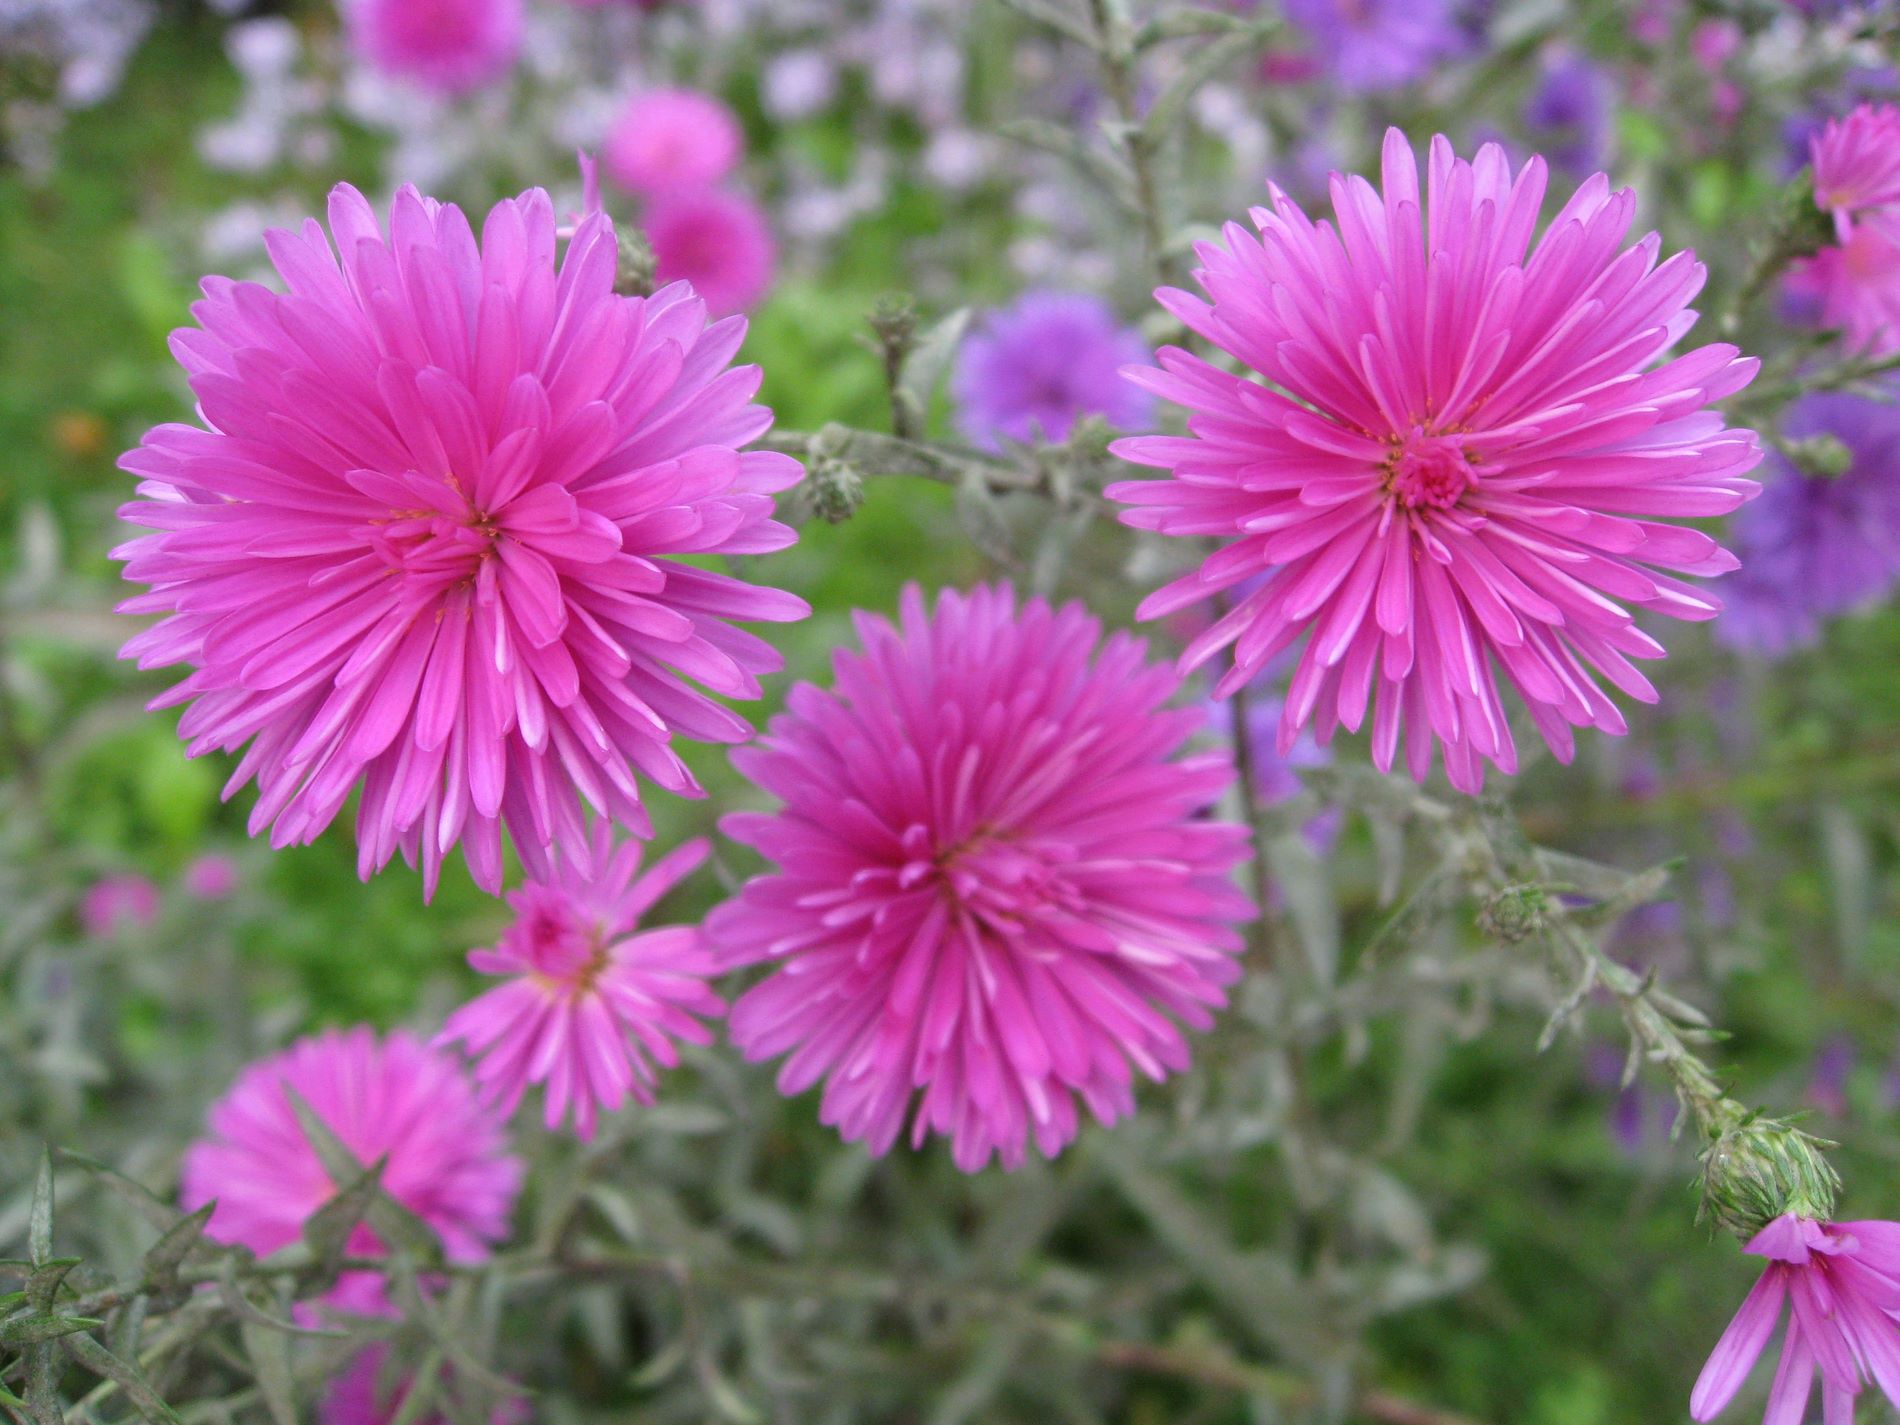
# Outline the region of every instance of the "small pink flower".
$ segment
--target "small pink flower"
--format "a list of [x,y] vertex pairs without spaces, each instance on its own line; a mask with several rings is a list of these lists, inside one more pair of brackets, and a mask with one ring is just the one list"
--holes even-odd
[[81,928],[92,938],[107,939],[123,931],[152,924],[157,918],[160,910],[160,896],[157,886],[146,877],[132,873],[120,873],[105,877],[90,887],[81,900],[78,911]]
[[740,312],[753,306],[772,285],[777,250],[765,214],[756,204],[737,194],[715,190],[670,193],[655,200],[642,221],[653,248],[660,281],[687,281],[714,313]]
[[1764,1417],[1764,1425],[1800,1425],[1819,1369],[1826,1425],[1852,1425],[1855,1397],[1866,1382],[1873,1381],[1892,1404],[1900,1405],[1900,1256],[1900,1224],[1882,1221],[1830,1223],[1784,1214],[1762,1229],[1744,1249],[1770,1261],[1712,1352],[1691,1392],[1691,1415],[1698,1423],[1713,1420],[1738,1393],[1781,1318],[1784,1301],[1793,1305]]
[[1125,632],[1108,636],[1080,604],[1018,603],[1007,586],[942,592],[932,610],[915,584],[904,590],[899,628],[868,614],[855,615],[863,652],[838,652],[832,691],[801,683],[756,748],[733,754],[734,765],[784,805],[776,813],[732,813],[721,829],[777,864],[707,919],[707,935],[727,963],[777,966],[733,1007],[731,1036],[751,1061],[787,1055],[777,1086],[789,1096],[825,1081],[821,1119],[881,1156],[908,1127],[913,1148],[933,1133],[948,1136],[959,1168],[1022,1164],[1030,1142],[1051,1158],[1076,1135],[1082,1107],[1107,1124],[1133,1112],[1135,1074],[1158,1081],[1190,1063],[1185,1027],[1206,1030],[1240,972],[1238,926],[1253,910],[1230,877],[1247,855],[1247,830],[1207,815],[1233,777],[1225,755],[1181,749],[1204,721],[1199,706],[1168,707],[1180,680]]
[[734,169],[743,154],[744,138],[739,121],[728,106],[711,94],[687,89],[661,89],[634,95],[609,130],[600,157],[606,175],[630,191],[650,196],[671,191],[699,189],[719,183]]
[[1844,119],[1830,119],[1822,131],[1811,140],[1810,149],[1816,203],[1833,215],[1843,242],[1848,238],[1855,215],[1887,208],[1900,209],[1900,107],[1863,103]]
[[238,878],[237,863],[228,855],[209,853],[196,858],[184,868],[182,879],[186,892],[194,898],[209,901],[226,899],[236,889]]
[[523,0],[343,0],[347,30],[353,47],[370,65],[385,73],[446,94],[463,92],[498,78],[512,66],[521,47]]
[[[206,1235],[266,1255],[298,1239],[306,1220],[339,1190],[299,1122],[287,1090],[294,1090],[365,1166],[387,1157],[382,1183],[391,1196],[434,1228],[452,1262],[481,1261],[506,1234],[523,1167],[507,1153],[500,1119],[485,1107],[456,1059],[399,1030],[380,1040],[367,1026],[312,1035],[245,1069],[207,1115],[208,1136],[189,1147],[182,1165],[181,1202],[187,1211],[217,1201]],[[389,1305],[379,1276],[350,1272],[325,1300],[347,1311],[376,1314]],[[379,1255],[386,1249],[369,1228],[360,1224],[349,1245],[351,1255]]]
[[1515,172],[1495,144],[1466,161],[1436,137],[1423,178],[1405,135],[1391,129],[1383,146],[1383,192],[1361,177],[1332,177],[1333,222],[1315,221],[1279,189],[1251,214],[1258,236],[1235,223],[1197,249],[1206,299],[1170,288],[1156,294],[1168,311],[1234,361],[1220,366],[1175,347],[1130,378],[1189,410],[1188,434],[1123,438],[1112,449],[1167,476],[1109,486],[1130,526],[1222,544],[1193,571],[1145,599],[1139,616],[1158,619],[1231,590],[1231,608],[1185,649],[1186,670],[1232,649],[1218,697],[1257,680],[1283,650],[1298,649],[1278,736],[1283,753],[1310,723],[1321,743],[1370,723],[1373,762],[1387,771],[1400,753],[1414,778],[1427,777],[1439,746],[1453,786],[1479,791],[1487,762],[1514,772],[1518,753],[1501,685],[1514,689],[1557,758],[1571,760],[1575,727],[1627,730],[1610,688],[1647,703],[1659,695],[1635,663],[1665,654],[1632,610],[1697,621],[1715,616],[1720,601],[1674,575],[1718,575],[1737,565],[1705,532],[1675,521],[1726,515],[1759,491],[1744,475],[1762,458],[1754,432],[1727,428],[1711,406],[1748,384],[1758,365],[1723,343],[1671,355],[1691,326],[1704,270],[1687,252],[1663,260],[1656,234],[1624,246],[1637,198],[1594,174],[1538,233],[1547,166],[1536,157]]
[[712,1036],[696,1016],[718,1016],[725,1006],[705,983],[715,966],[696,927],[669,927],[636,933],[640,916],[703,861],[710,847],[703,839],[686,842],[640,876],[641,846],[633,841],[614,847],[605,821],[596,823],[591,872],[557,856],[552,878],[530,884],[508,898],[518,917],[495,947],[471,951],[468,963],[484,974],[512,977],[452,1014],[437,1042],[462,1041],[478,1059],[476,1075],[504,1112],[512,1111],[529,1084],[546,1084],[545,1124],[556,1129],[572,1104],[577,1134],[591,1140],[600,1110],[615,1111],[630,1097],[644,1105],[654,1102],[655,1062],[670,1068],[679,1062],[674,1040],[705,1044]]

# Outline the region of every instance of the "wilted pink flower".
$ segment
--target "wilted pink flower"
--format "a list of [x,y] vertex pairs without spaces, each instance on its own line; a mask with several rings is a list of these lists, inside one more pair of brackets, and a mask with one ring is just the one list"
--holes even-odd
[[728,620],[802,618],[802,600],[693,565],[675,556],[767,553],[792,543],[769,498],[800,478],[797,462],[776,453],[737,451],[768,428],[771,413],[752,404],[757,368],[729,369],[744,322],[707,323],[705,306],[682,284],[643,299],[615,296],[616,240],[600,212],[581,217],[557,269],[553,207],[540,189],[494,207],[479,248],[461,211],[402,189],[385,238],[363,196],[341,185],[329,202],[341,271],[317,223],[266,238],[289,293],[214,277],[172,347],[190,375],[205,426],[159,425],[121,465],[145,478],[122,517],[158,531],[122,546],[127,578],[153,586],[122,609],[171,615],[126,644],[142,667],[186,663],[193,671],[157,704],[190,703],[179,724],[193,755],[250,744],[226,790],[258,780],[252,834],[270,825],[275,847],[314,840],[359,786],[359,871],[367,877],[400,848],[433,889],[443,857],[459,840],[478,883],[499,889],[501,823],[534,873],[557,836],[585,852],[584,802],[641,835],[651,835],[635,773],[684,796],[701,792],[670,744],[674,735],[730,743],[751,734],[746,721],[687,683],[733,699],[759,696],[758,676],[781,666],[777,652]]
[[207,853],[196,858],[184,868],[182,879],[184,887],[188,894],[200,900],[220,900],[230,896],[237,886],[238,873],[235,861],[229,856],[216,853]]
[[[500,1119],[484,1107],[458,1061],[399,1030],[380,1040],[367,1026],[315,1035],[245,1069],[207,1116],[209,1136],[190,1146],[182,1164],[181,1198],[186,1211],[217,1201],[206,1233],[215,1240],[245,1245],[262,1256],[297,1240],[308,1217],[339,1191],[297,1118],[290,1095],[293,1090],[365,1167],[387,1157],[381,1183],[391,1196],[435,1230],[452,1262],[480,1261],[505,1234],[522,1173],[520,1162],[507,1153]],[[347,1311],[374,1312],[386,1306],[381,1280],[370,1273],[349,1273],[326,1299]],[[352,1256],[380,1255],[386,1248],[366,1225],[359,1225],[348,1246]]]
[[649,207],[642,224],[653,247],[660,281],[687,281],[714,312],[738,312],[752,307],[772,285],[777,250],[766,216],[749,198],[716,189],[664,194]]
[[157,919],[160,909],[159,890],[150,879],[135,873],[120,873],[104,877],[87,889],[78,906],[78,916],[81,928],[88,936],[104,939],[126,930],[148,925]]
[[1313,221],[1275,187],[1271,207],[1252,210],[1259,239],[1234,224],[1198,250],[1210,303],[1168,288],[1157,295],[1186,325],[1272,383],[1234,375],[1176,348],[1133,379],[1190,410],[1189,436],[1126,438],[1115,451],[1174,478],[1111,485],[1129,524],[1174,535],[1226,538],[1226,546],[1141,605],[1143,618],[1163,616],[1265,573],[1267,577],[1185,649],[1184,669],[1234,647],[1216,694],[1227,696],[1304,637],[1279,728],[1283,750],[1313,720],[1323,745],[1341,725],[1357,731],[1371,708],[1373,760],[1388,770],[1403,734],[1409,771],[1423,780],[1440,741],[1453,785],[1477,791],[1486,759],[1513,771],[1517,756],[1495,677],[1501,671],[1560,760],[1573,755],[1572,726],[1626,730],[1597,676],[1644,702],[1657,695],[1629,659],[1662,656],[1662,646],[1635,626],[1628,604],[1690,620],[1713,617],[1719,602],[1658,569],[1715,575],[1736,565],[1706,534],[1662,521],[1727,513],[1758,490],[1741,476],[1761,458],[1754,433],[1726,429],[1705,407],[1743,387],[1758,365],[1717,344],[1651,367],[1688,329],[1703,270],[1686,252],[1659,264],[1656,235],[1621,249],[1636,199],[1598,174],[1585,182],[1531,250],[1546,180],[1540,158],[1514,174],[1495,144],[1463,162],[1441,136],[1432,142],[1426,204],[1405,136],[1387,132],[1383,196],[1360,177],[1332,179],[1339,228]]
[[734,168],[743,154],[744,136],[738,120],[729,107],[712,94],[686,89],[659,89],[635,95],[616,118],[602,148],[601,163],[608,177],[633,192],[651,195],[677,190],[704,188],[722,181]]
[[545,1122],[557,1128],[572,1103],[578,1135],[591,1140],[600,1110],[616,1111],[629,1096],[641,1103],[654,1102],[655,1062],[670,1068],[679,1062],[674,1040],[706,1044],[712,1037],[696,1015],[717,1016],[725,1006],[705,983],[715,966],[697,927],[680,926],[637,932],[640,916],[705,859],[710,847],[702,838],[685,843],[640,876],[641,846],[631,841],[614,846],[607,825],[596,824],[591,871],[557,856],[552,879],[532,883],[508,897],[517,919],[495,947],[471,951],[468,963],[484,974],[512,977],[453,1013],[437,1043],[460,1040],[480,1059],[475,1074],[506,1112],[513,1109],[530,1083],[547,1085]]
[[523,0],[341,0],[351,46],[367,62],[380,71],[443,93],[459,93],[493,80],[511,68],[521,47]]
[[1848,236],[1856,214],[1875,213],[1884,208],[1900,208],[1900,109],[1890,104],[1863,103],[1844,119],[1834,118],[1809,143],[1816,203],[1834,216],[1843,240]]
[[1133,1111],[1133,1071],[1158,1080],[1190,1061],[1178,1022],[1204,1030],[1239,972],[1236,924],[1252,912],[1229,875],[1246,856],[1246,830],[1203,815],[1233,777],[1224,755],[1176,752],[1204,720],[1198,706],[1163,709],[1180,684],[1169,669],[1144,663],[1144,644],[1121,632],[1107,639],[1080,604],[1023,606],[1006,586],[940,594],[934,613],[913,585],[903,592],[901,630],[865,613],[855,616],[863,650],[835,655],[835,691],[799,684],[757,748],[734,753],[734,765],[785,804],[778,813],[732,813],[721,828],[777,863],[707,920],[707,936],[730,963],[780,966],[733,1007],[732,1038],[753,1061],[790,1052],[777,1083],[790,1096],[826,1079],[821,1119],[882,1155],[910,1117],[913,1146],[933,1132],[951,1137],[959,1168],[1021,1164],[1029,1139],[1051,1157],[1077,1132],[1077,1098],[1104,1123]]
[[1817,1367],[1821,1375],[1824,1413],[1828,1425],[1852,1425],[1855,1398],[1865,1381],[1875,1382],[1891,1403],[1900,1408],[1900,1328],[1893,1315],[1900,1310],[1900,1224],[1881,1221],[1830,1223],[1784,1214],[1752,1238],[1745,1250],[1770,1261],[1712,1352],[1691,1393],[1691,1416],[1700,1423],[1714,1419],[1736,1395],[1772,1335],[1786,1300],[1793,1305],[1764,1418],[1764,1425],[1798,1425],[1805,1417]]
[[[377,1342],[358,1352],[332,1382],[318,1405],[318,1425],[388,1425],[397,1418],[415,1382],[415,1372],[392,1369],[389,1346]],[[530,1417],[525,1400],[509,1397],[490,1412],[490,1425],[525,1425]],[[414,1425],[447,1425],[448,1417],[437,1410],[421,1417]],[[443,1370],[443,1389],[454,1390],[454,1372],[446,1366]]]

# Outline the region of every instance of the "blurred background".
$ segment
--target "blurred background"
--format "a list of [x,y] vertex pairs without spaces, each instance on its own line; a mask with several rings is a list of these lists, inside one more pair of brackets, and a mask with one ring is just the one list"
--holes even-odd
[[[1123,621],[1160,574],[1087,495],[1106,463],[1090,431],[1048,430],[1039,456],[981,407],[955,347],[1029,292],[1085,293],[1148,343],[1165,332],[1139,230],[1117,203],[1111,126],[1169,104],[1164,182],[1180,223],[1162,265],[1185,277],[1184,241],[1259,202],[1267,180],[1321,203],[1328,169],[1367,171],[1386,123],[1549,157],[1559,194],[1600,167],[1642,195],[1640,222],[1711,265],[1707,312],[1787,372],[1820,348],[1795,291],[1735,310],[1756,238],[1772,229],[1821,117],[1896,88],[1893,17],[1881,6],[1441,0],[1135,5],[1141,58],[1119,94],[1087,44],[1090,5],[959,0],[486,0],[485,38],[450,77],[371,50],[329,0],[0,0],[0,1251],[22,1238],[40,1143],[83,1151],[170,1198],[180,1153],[239,1066],[320,1025],[433,1026],[474,987],[462,952],[493,940],[507,913],[452,864],[432,905],[402,866],[359,885],[348,825],[282,855],[245,839],[249,792],[221,804],[226,759],[186,760],[170,714],[142,710],[171,680],[117,663],[119,455],[154,421],[189,419],[190,396],[165,347],[204,273],[264,275],[263,229],[299,221],[342,179],[381,199],[402,181],[475,210],[534,185],[579,208],[578,147],[604,154],[608,211],[648,230],[660,277],[689,276],[752,319],[745,349],[785,430],[891,423],[872,311],[902,293],[949,368],[930,396],[930,430],[1080,471],[1074,499],[998,499],[926,480],[880,476],[837,524],[792,497],[802,542],[770,562],[769,581],[809,598],[816,616],[773,634],[789,659],[758,720],[797,678],[824,679],[853,607],[889,611],[904,580],[959,585],[1000,572]],[[1750,1277],[1734,1245],[1693,1223],[1693,1152],[1658,1081],[1619,1085],[1626,1047],[1606,1014],[1534,1052],[1553,993],[1531,947],[1492,944],[1429,832],[1356,803],[1342,814],[1288,773],[1286,911],[1330,963],[1328,995],[1295,1028],[1257,984],[1200,1044],[1195,1071],[1143,1096],[1143,1113],[1111,1134],[1092,1127],[1061,1161],[964,1178],[938,1147],[873,1163],[717,1044],[666,1079],[658,1107],[621,1114],[590,1149],[517,1123],[533,1163],[522,1235],[564,1211],[593,1239],[692,1266],[533,1286],[491,1304],[483,1359],[539,1391],[535,1419],[1208,1422],[1370,1418],[1394,1425],[1607,1425],[1685,1419],[1688,1384]],[[1888,580],[1828,609],[1767,588],[1765,615],[1719,643],[1704,626],[1671,628],[1662,706],[1633,713],[1629,739],[1588,739],[1575,767],[1531,766],[1510,793],[1538,839],[1629,873],[1669,863],[1666,888],[1605,933],[1723,1024],[1737,1092],[1842,1141],[1847,1217],[1900,1214],[1900,799],[1900,620]],[[681,89],[712,97],[738,126],[739,161],[689,203],[617,179],[612,152],[641,99]],[[105,1269],[136,1260],[151,1234],[81,1174],[62,1189],[61,1244]],[[653,804],[663,846],[754,800],[717,749],[686,748],[709,799]],[[214,1349],[194,1358],[174,1394],[189,1419],[263,1419],[238,1366]],[[728,845],[654,919],[693,920],[755,865]],[[1302,1040],[1310,1136],[1287,1133],[1286,1035]]]

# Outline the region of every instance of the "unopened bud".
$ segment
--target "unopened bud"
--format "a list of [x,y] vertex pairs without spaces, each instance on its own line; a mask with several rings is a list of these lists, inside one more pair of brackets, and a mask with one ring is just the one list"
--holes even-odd
[[868,319],[880,345],[885,350],[901,354],[908,351],[915,336],[917,324],[917,312],[909,294],[891,293],[878,298]]
[[1789,458],[1804,475],[1820,478],[1838,478],[1848,473],[1854,462],[1853,452],[1839,437],[1826,433],[1802,439],[1788,441],[1784,448]]
[[1784,1121],[1755,1117],[1740,1120],[1722,1132],[1702,1154],[1700,1220],[1708,1220],[1746,1241],[1775,1219],[1787,1214],[1831,1221],[1839,1179],[1822,1154],[1823,1143]]
[[657,257],[647,237],[637,228],[619,230],[617,267],[614,291],[624,297],[644,297],[652,294],[657,284]]
[[864,500],[863,479],[851,465],[831,457],[819,457],[810,463],[807,479],[807,488],[814,512],[826,521],[836,524],[850,518]]
[[1541,885],[1527,884],[1508,887],[1489,898],[1480,909],[1478,916],[1479,928],[1490,937],[1504,944],[1517,944],[1541,932],[1546,924],[1548,893]]

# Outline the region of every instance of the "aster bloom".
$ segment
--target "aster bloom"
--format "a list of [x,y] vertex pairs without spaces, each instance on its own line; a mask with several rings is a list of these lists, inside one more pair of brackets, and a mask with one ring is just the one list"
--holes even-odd
[[[1783,434],[1798,441],[1829,435],[1846,447],[1849,462],[1845,472],[1830,476],[1806,474],[1779,452],[1769,452],[1764,494],[1738,516],[1734,537],[1744,565],[1728,587],[1730,608],[1714,630],[1719,641],[1732,647],[1775,657],[1817,641],[1823,620],[1852,612],[1888,595],[1900,577],[1900,408],[1891,401],[1834,392],[1813,392],[1793,401],[1782,423]],[[1900,399],[1900,384],[1888,383],[1891,395]]]
[[1856,216],[1900,208],[1900,109],[1890,104],[1862,103],[1843,119],[1831,119],[1810,143],[1816,203],[1834,216],[1840,236],[1846,238]]
[[1793,1303],[1763,1425],[1801,1425],[1817,1369],[1821,1375],[1824,1415],[1828,1425],[1852,1425],[1855,1398],[1865,1382],[1874,1382],[1893,1405],[1900,1408],[1900,1328],[1892,1314],[1900,1311],[1900,1224],[1878,1221],[1830,1223],[1785,1214],[1761,1229],[1744,1250],[1770,1261],[1708,1359],[1692,1391],[1691,1416],[1700,1423],[1714,1419],[1737,1394],[1780,1320],[1784,1301]]
[[1153,410],[1150,396],[1119,378],[1122,366],[1149,359],[1149,350],[1137,331],[1123,324],[1105,301],[1087,294],[1038,289],[1024,294],[1011,307],[988,314],[960,347],[951,383],[959,427],[970,441],[987,450],[999,450],[1004,442],[1066,441],[1077,419],[1094,414],[1123,430],[1146,426]]
[[732,171],[743,153],[744,137],[738,120],[729,107],[711,94],[685,89],[660,89],[634,95],[613,123],[602,149],[601,164],[608,176],[634,193],[655,194],[677,189],[696,189],[718,183]]
[[688,282],[713,312],[741,312],[756,304],[772,286],[777,248],[764,212],[753,202],[739,194],[716,190],[675,191],[657,198],[645,213],[642,225],[653,248],[659,280]]
[[1608,158],[1614,114],[1614,88],[1608,72],[1585,55],[1569,49],[1557,49],[1546,55],[1537,83],[1519,114],[1528,139],[1553,168],[1580,179],[1600,169]]
[[738,449],[768,429],[771,413],[748,403],[760,380],[756,367],[729,368],[745,324],[707,321],[705,304],[678,283],[644,299],[615,295],[616,240],[602,213],[580,217],[557,268],[554,210],[540,189],[494,207],[479,246],[461,211],[401,189],[386,237],[362,195],[340,185],[328,209],[341,267],[316,222],[266,238],[288,293],[214,277],[172,347],[191,378],[204,426],[159,425],[120,464],[144,479],[121,517],[156,531],[115,550],[131,580],[152,586],[121,609],[171,615],[125,645],[142,667],[186,663],[190,674],[154,705],[190,703],[179,725],[193,755],[248,746],[225,793],[255,779],[261,792],[249,826],[279,847],[314,840],[358,787],[359,872],[367,877],[400,849],[434,889],[442,858],[459,842],[478,883],[499,890],[501,824],[537,875],[556,836],[586,850],[584,805],[650,836],[636,775],[679,795],[701,795],[671,738],[732,742],[751,735],[747,722],[691,685],[731,698],[755,698],[779,655],[728,620],[789,620],[809,612],[801,599],[684,563],[674,556],[767,553],[792,543],[769,498],[801,476],[795,460]]
[[504,1112],[512,1111],[529,1083],[547,1085],[545,1124],[556,1129],[572,1104],[577,1134],[591,1140],[600,1110],[615,1111],[629,1098],[652,1104],[656,1079],[655,1062],[670,1068],[679,1062],[675,1041],[710,1043],[711,1035],[697,1016],[717,1016],[725,1006],[705,982],[716,966],[697,928],[686,925],[638,932],[640,916],[706,859],[710,846],[702,839],[686,842],[640,876],[641,847],[633,841],[614,846],[604,821],[596,826],[591,872],[559,857],[550,880],[532,883],[508,897],[517,919],[495,946],[470,952],[469,963],[480,973],[511,977],[451,1015],[437,1043],[460,1041],[479,1059],[475,1074]]
[[1285,16],[1303,33],[1309,49],[1320,58],[1339,87],[1351,93],[1370,93],[1402,86],[1428,75],[1436,65],[1467,52],[1472,42],[1457,0],[1285,0]]
[[[522,1177],[521,1163],[506,1152],[501,1121],[486,1108],[456,1059],[399,1030],[382,1039],[365,1026],[311,1036],[247,1068],[207,1115],[208,1136],[189,1147],[182,1164],[181,1200],[186,1211],[217,1201],[206,1232],[213,1240],[244,1245],[263,1256],[297,1240],[307,1219],[339,1191],[297,1118],[289,1091],[293,1090],[365,1166],[387,1157],[381,1183],[389,1195],[436,1231],[451,1262],[480,1262],[508,1232],[508,1220]],[[348,1311],[377,1312],[387,1306],[380,1279],[369,1273],[347,1273],[325,1300]],[[381,1255],[385,1247],[366,1225],[358,1225],[348,1246],[351,1256]]]
[[82,929],[91,937],[105,939],[127,930],[151,924],[157,919],[161,907],[158,887],[148,878],[135,873],[120,873],[105,877],[94,883],[83,895],[78,906],[78,917]]
[[459,93],[497,79],[513,65],[522,44],[523,0],[345,0],[342,6],[350,45],[370,65],[384,73],[445,94]]
[[1844,119],[1832,119],[1809,142],[1817,205],[1833,219],[1837,242],[1791,267],[1786,289],[1799,304],[1809,309],[1819,325],[1840,330],[1848,346],[1876,358],[1900,352],[1900,110],[1890,104],[1861,103]]
[[1190,1061],[1180,1025],[1204,1030],[1239,974],[1237,924],[1253,912],[1230,878],[1247,853],[1246,829],[1204,816],[1233,776],[1224,755],[1178,752],[1203,721],[1198,707],[1163,708],[1179,684],[1168,668],[1146,664],[1142,642],[1119,632],[1106,639],[1081,605],[1018,604],[1007,585],[941,593],[933,610],[915,585],[904,590],[899,628],[866,613],[854,615],[863,651],[836,653],[833,690],[800,684],[757,747],[734,752],[734,765],[784,805],[776,813],[731,813],[721,829],[776,863],[706,921],[707,936],[728,964],[772,963],[777,971],[739,998],[729,1019],[733,1039],[752,1061],[789,1053],[777,1085],[792,1096],[825,1079],[821,1119],[882,1156],[909,1120],[913,1147],[933,1133],[950,1137],[956,1165],[973,1172],[997,1155],[1007,1168],[1022,1163],[1029,1140],[1051,1157],[1078,1131],[1077,1100],[1104,1123],[1132,1112],[1134,1070],[1158,1081]]
[[1426,203],[1406,138],[1392,129],[1384,142],[1384,196],[1359,177],[1331,181],[1339,227],[1313,222],[1281,191],[1253,214],[1260,238],[1235,225],[1197,249],[1210,302],[1167,288],[1157,296],[1182,322],[1272,383],[1235,376],[1177,348],[1131,378],[1191,410],[1188,437],[1131,437],[1112,447],[1130,461],[1171,471],[1169,480],[1120,482],[1107,490],[1134,527],[1229,541],[1195,570],[1143,601],[1141,617],[1161,617],[1268,574],[1184,650],[1185,669],[1234,648],[1215,693],[1229,695],[1303,638],[1278,734],[1283,749],[1312,721],[1321,743],[1371,717],[1373,760],[1389,770],[1403,736],[1409,772],[1424,779],[1440,742],[1453,785],[1476,792],[1487,760],[1512,772],[1517,754],[1496,680],[1500,670],[1559,759],[1571,758],[1574,725],[1622,733],[1625,720],[1595,678],[1645,702],[1657,695],[1629,659],[1662,656],[1627,605],[1692,620],[1713,617],[1718,601],[1659,570],[1717,575],[1737,562],[1704,534],[1663,521],[1729,513],[1759,488],[1741,476],[1761,458],[1754,433],[1727,429],[1704,407],[1744,387],[1758,364],[1716,344],[1652,367],[1694,321],[1686,306],[1705,274],[1686,252],[1659,264],[1655,234],[1620,252],[1636,199],[1591,177],[1531,246],[1545,185],[1545,164],[1535,157],[1514,175],[1495,144],[1463,162],[1441,136],[1432,142]]

